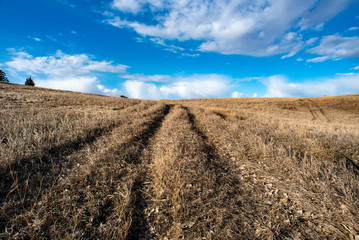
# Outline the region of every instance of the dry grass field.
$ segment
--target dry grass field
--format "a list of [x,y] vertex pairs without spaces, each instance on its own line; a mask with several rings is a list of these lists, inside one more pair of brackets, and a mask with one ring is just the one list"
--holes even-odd
[[60,91],[0,83],[0,239],[296,239],[359,239],[359,95],[314,98],[308,99],[243,98],[237,99],[206,99],[171,101],[146,101]]

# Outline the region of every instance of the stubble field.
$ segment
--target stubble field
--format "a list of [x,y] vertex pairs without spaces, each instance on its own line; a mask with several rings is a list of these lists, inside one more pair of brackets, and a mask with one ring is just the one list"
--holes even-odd
[[0,84],[0,239],[359,239],[359,95],[314,98],[308,99],[243,98],[237,99],[206,99],[171,101],[147,101],[59,91],[9,84]]

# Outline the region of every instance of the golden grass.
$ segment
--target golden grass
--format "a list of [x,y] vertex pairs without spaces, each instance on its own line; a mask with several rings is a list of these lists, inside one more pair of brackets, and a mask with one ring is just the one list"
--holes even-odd
[[5,239],[355,239],[359,238],[359,95],[305,99],[267,99],[255,98],[233,99],[204,99],[173,101],[149,101],[118,98],[45,89],[0,83],[1,120],[0,127],[0,200],[0,238]]

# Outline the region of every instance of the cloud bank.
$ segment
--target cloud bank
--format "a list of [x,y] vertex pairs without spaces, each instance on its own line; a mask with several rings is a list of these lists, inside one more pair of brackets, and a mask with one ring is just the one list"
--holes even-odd
[[231,93],[231,78],[221,75],[214,74],[202,75],[196,74],[188,77],[175,77],[168,83],[157,83],[135,80],[128,80],[124,83],[124,87],[129,97],[135,98],[154,99],[179,99],[202,98],[230,97]]
[[[301,31],[321,26],[326,22],[348,7],[352,0],[305,0],[301,1],[293,0],[201,0],[113,0],[111,7],[121,12],[118,16],[108,18],[105,22],[120,28],[126,27],[132,29],[142,36],[146,36],[169,40],[199,40],[200,44],[197,50],[217,52],[225,54],[239,54],[253,56],[270,56],[278,54],[285,54],[284,58],[292,56],[302,49],[306,44]],[[150,16],[150,21],[142,16]]]
[[[132,74],[126,72],[127,66],[114,64],[108,61],[95,61],[93,56],[82,54],[69,55],[59,51],[54,56],[45,56],[35,57],[23,51],[18,51],[11,49],[13,56],[11,60],[4,64],[11,72],[19,72],[33,75],[37,86],[56,89],[102,94],[116,96],[125,95],[132,98],[147,99],[179,99],[208,98],[258,96],[258,93],[244,94],[239,91],[248,82],[257,81],[263,84],[266,88],[266,93],[260,96],[273,97],[316,97],[326,95],[359,94],[359,73],[341,73],[329,79],[314,80],[300,83],[295,83],[284,76],[278,75],[267,77],[249,77],[242,79],[234,79],[230,76],[217,74],[195,74],[188,76],[154,75]],[[114,73],[119,74],[118,78],[124,80],[122,90],[109,88],[99,82],[98,73]],[[326,60],[326,56],[307,60],[309,62],[318,62]],[[359,66],[353,68],[353,70],[358,70]]]
[[345,75],[340,75],[336,77],[319,81],[311,81],[299,83],[295,83],[291,82],[284,76],[272,76],[266,79],[262,82],[267,86],[267,92],[265,96],[270,97],[319,97],[325,95],[332,95],[355,94],[359,94],[359,74],[347,74]]

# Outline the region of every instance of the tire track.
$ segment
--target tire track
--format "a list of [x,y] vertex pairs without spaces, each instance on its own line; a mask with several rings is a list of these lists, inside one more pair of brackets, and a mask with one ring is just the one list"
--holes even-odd
[[[203,131],[202,132],[198,126],[198,124],[195,115],[190,111],[188,107],[186,107],[182,106],[188,116],[188,119],[192,129],[202,140],[204,144],[202,152],[203,151],[206,155],[206,162],[207,166],[210,171],[214,171],[217,179],[215,184],[220,184],[221,179],[227,172],[228,174],[228,166],[225,165],[221,159],[221,158],[215,147],[210,141]],[[221,115],[217,115],[223,119],[224,119]]]
[[[250,209],[256,208],[253,199],[249,198],[246,203],[242,196],[247,194],[244,190],[243,182],[241,178],[242,175],[237,170],[229,156],[222,153],[218,146],[209,135],[204,132],[210,129],[203,128],[202,113],[196,112],[187,107],[182,107],[188,116],[188,121],[191,126],[192,131],[196,133],[201,139],[200,151],[206,156],[204,161],[205,171],[209,178],[213,181],[212,185],[208,186],[203,182],[203,191],[211,194],[203,195],[206,203],[202,206],[206,214],[202,217],[198,219],[202,221],[206,218],[208,230],[207,231],[212,232],[205,237],[216,239],[249,239],[253,237],[254,232],[248,229],[248,225],[252,222],[250,214],[252,213]],[[225,118],[215,113],[222,121],[226,121]],[[199,176],[198,176],[200,182],[205,181]],[[201,231],[206,231],[204,227]]]
[[[130,190],[131,194],[131,205],[128,207],[132,210],[131,217],[132,219],[129,227],[127,236],[122,236],[127,239],[142,239],[148,232],[148,224],[145,215],[146,202],[145,197],[142,192],[143,191],[144,183],[147,179],[147,166],[143,158],[144,151],[148,148],[150,143],[162,124],[165,118],[170,113],[171,106],[165,104],[164,108],[159,110],[159,115],[149,122],[144,123],[144,129],[128,141],[122,144],[118,148],[114,153],[116,155],[121,156],[120,158],[126,163],[128,168],[134,173],[132,186]],[[113,212],[114,206],[112,201],[107,201],[99,210],[99,216],[94,220],[94,224],[99,228],[102,224],[106,224],[111,217],[111,212]],[[93,237],[90,233],[86,238],[91,238]],[[135,150],[125,154],[129,149]],[[112,189],[113,193],[115,193],[116,189]],[[99,235],[100,239],[101,235]]]
[[127,161],[130,163],[136,164],[139,171],[131,189],[133,202],[132,207],[134,210],[130,227],[128,233],[126,237],[127,240],[148,239],[149,237],[149,224],[145,214],[147,206],[146,199],[143,193],[144,185],[148,178],[147,174],[148,164],[148,158],[146,163],[144,150],[151,147],[149,146],[156,134],[160,129],[164,121],[166,116],[170,113],[171,109],[171,105],[166,105],[163,115],[156,118],[142,134],[134,139],[134,141],[139,143],[141,146],[140,150],[127,158]]
[[150,183],[150,188],[148,191],[149,205],[146,210],[150,224],[151,239],[178,239],[180,238],[195,239],[211,235],[209,232],[208,219],[212,219],[211,212],[215,211],[208,207],[209,203],[205,204],[200,201],[210,195],[212,199],[216,197],[212,188],[215,184],[213,170],[209,170],[208,163],[208,155],[213,153],[212,149],[206,148],[203,140],[195,130],[191,124],[187,113],[184,108],[176,106],[166,120],[151,147],[152,161]]
[[312,100],[307,100],[306,103],[307,107],[309,110],[313,118],[312,120],[318,120],[316,119],[323,121],[323,118],[326,122],[330,122],[331,121],[328,115],[325,111],[325,110],[320,107]]

